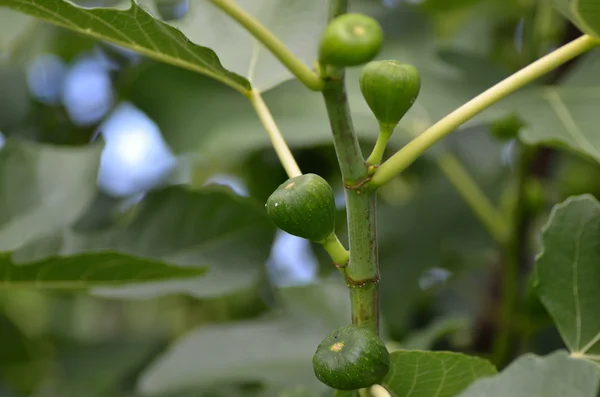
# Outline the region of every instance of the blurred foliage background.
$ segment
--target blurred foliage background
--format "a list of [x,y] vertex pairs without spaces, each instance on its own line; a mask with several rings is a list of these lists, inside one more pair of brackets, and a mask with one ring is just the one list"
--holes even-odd
[[[158,257],[190,248],[173,242],[204,235],[220,225],[228,242],[247,242],[236,249],[217,247],[201,256],[222,259],[206,281],[95,289],[88,294],[16,288],[0,290],[0,397],[41,396],[131,397],[144,394],[194,396],[294,396],[323,391],[311,372],[310,359],[317,344],[328,331],[349,321],[346,290],[326,255],[318,248],[242,214],[259,209],[268,196],[286,177],[249,103],[230,88],[197,74],[143,58],[138,54],[0,9],[0,135],[1,237],[15,232],[9,224],[30,205],[49,202],[53,191],[63,203],[52,210],[65,220],[71,234],[94,236],[134,219],[134,225],[121,238]],[[515,111],[545,118],[535,103],[507,101],[437,146],[380,192],[379,221],[383,331],[388,342],[420,349],[448,349],[486,356],[490,353],[498,304],[500,251],[439,168],[435,156],[449,150],[457,155],[495,202],[502,202],[519,167],[514,162],[522,145],[516,140],[500,141],[490,134],[490,123]],[[393,58],[416,65],[423,75],[422,97],[395,134],[389,151],[492,84],[580,34],[553,10],[549,0],[351,0],[352,9],[374,15],[383,25],[387,40],[381,58]],[[303,170],[325,176],[339,193],[339,231],[346,238],[342,188],[322,103],[297,82],[288,81],[267,92],[264,96]],[[600,193],[597,164],[567,152],[545,147],[537,149],[531,172],[530,206],[522,229],[526,262],[532,264],[538,248],[539,231],[552,205],[575,193]],[[530,266],[521,269],[523,298],[510,357],[529,351],[542,354],[563,346],[547,315],[530,290]],[[357,89],[358,68],[348,75],[351,106],[365,153],[376,139],[376,125]],[[599,64],[597,51],[550,74],[544,84],[590,84]],[[196,1],[156,0],[161,18],[184,21]],[[71,199],[88,194],[84,211],[72,211]],[[68,147],[82,152],[70,163],[60,153]],[[79,1],[84,6],[113,6],[119,1]],[[223,196],[218,200],[200,194],[207,185]],[[178,194],[174,184],[199,194]],[[0,239],[3,252],[16,248]],[[72,181],[72,169],[87,170]],[[152,235],[149,224],[166,234]],[[562,128],[549,120],[546,129]],[[28,226],[38,231],[41,222]]]

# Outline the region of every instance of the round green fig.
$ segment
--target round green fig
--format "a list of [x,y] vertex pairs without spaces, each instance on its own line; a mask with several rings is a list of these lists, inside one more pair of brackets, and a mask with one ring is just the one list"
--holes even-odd
[[390,363],[390,355],[385,345],[379,337],[371,330],[353,325],[348,325],[331,332],[319,345],[313,357],[313,366],[315,374],[320,381],[332,388],[339,390],[354,390],[368,387],[381,381],[389,371]]
[[335,200],[332,188],[322,177],[314,174],[305,174],[287,180],[276,189],[268,199],[266,205],[267,213],[277,227],[290,234],[316,242],[323,243],[335,230]]
[[380,50],[383,40],[383,32],[378,22],[374,19],[363,14],[349,13],[337,17],[330,22],[325,29],[321,38],[319,50],[319,60],[322,64],[331,65],[338,67],[353,66],[359,65],[367,62],[374,58]]
[[524,122],[518,115],[514,114],[509,114],[509,115],[494,121],[491,125],[490,129],[493,136],[497,139],[501,141],[507,141],[516,138],[521,129],[526,126]]
[[392,60],[369,62],[363,69],[360,76],[360,88],[365,100],[379,122],[381,127],[389,131],[393,130],[400,120],[412,106],[419,95],[421,84],[419,73],[415,67]]
[[544,207],[546,198],[546,194],[544,186],[539,179],[530,178],[525,181],[525,205],[529,211],[535,213],[541,211]]

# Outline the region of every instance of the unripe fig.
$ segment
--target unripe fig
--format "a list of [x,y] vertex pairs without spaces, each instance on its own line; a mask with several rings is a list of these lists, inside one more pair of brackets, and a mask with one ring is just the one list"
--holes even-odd
[[546,202],[546,193],[543,185],[541,181],[537,179],[532,178],[525,181],[525,187],[524,185],[525,193],[525,205],[528,210],[534,213],[541,211],[543,209]]
[[363,69],[360,76],[360,88],[365,100],[382,127],[389,131],[393,130],[400,120],[412,106],[419,95],[421,84],[419,73],[415,67],[392,60],[369,62]]
[[494,121],[491,125],[490,129],[493,136],[497,139],[503,141],[507,141],[516,138],[521,129],[525,126],[524,122],[518,115],[514,114],[510,114],[502,118]]
[[390,363],[390,355],[383,341],[371,330],[353,325],[347,325],[332,332],[322,341],[313,357],[313,366],[315,374],[320,381],[332,388],[339,390],[354,390],[369,387],[381,381],[389,371]]
[[319,50],[319,60],[322,64],[340,67],[360,65],[369,61],[375,57],[380,50],[383,40],[383,32],[378,22],[374,19],[366,15],[349,13],[351,14],[344,14],[330,21],[322,35]]
[[332,188],[322,177],[314,174],[305,174],[287,180],[276,189],[267,200],[266,207],[268,215],[277,227],[290,234],[316,242],[323,243],[335,230],[335,200]]

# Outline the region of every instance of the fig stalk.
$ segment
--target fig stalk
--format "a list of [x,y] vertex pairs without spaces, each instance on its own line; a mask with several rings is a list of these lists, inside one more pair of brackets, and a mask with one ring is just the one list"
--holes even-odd
[[344,247],[335,233],[332,233],[325,241],[322,245],[328,253],[336,265],[342,272],[344,275],[343,268],[348,264],[349,258],[349,253]]
[[370,155],[366,161],[370,165],[376,165],[380,164],[383,158],[386,147],[389,140],[392,134],[393,130],[386,127],[380,126],[380,131],[375,145]]

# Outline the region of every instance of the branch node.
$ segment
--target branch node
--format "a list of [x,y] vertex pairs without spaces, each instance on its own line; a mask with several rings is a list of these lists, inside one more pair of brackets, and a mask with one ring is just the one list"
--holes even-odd
[[349,263],[349,261],[348,261],[343,264],[338,264],[334,262],[335,263],[333,263],[336,268],[342,270],[346,268],[347,268],[347,267]]
[[362,193],[360,189],[370,182],[372,177],[368,176],[357,183],[355,184],[344,183],[344,187],[349,190],[354,190],[358,194]]
[[378,284],[380,280],[379,274],[373,277],[364,279],[356,280],[352,279],[345,271],[345,278],[347,285],[351,288],[363,288],[369,284]]

